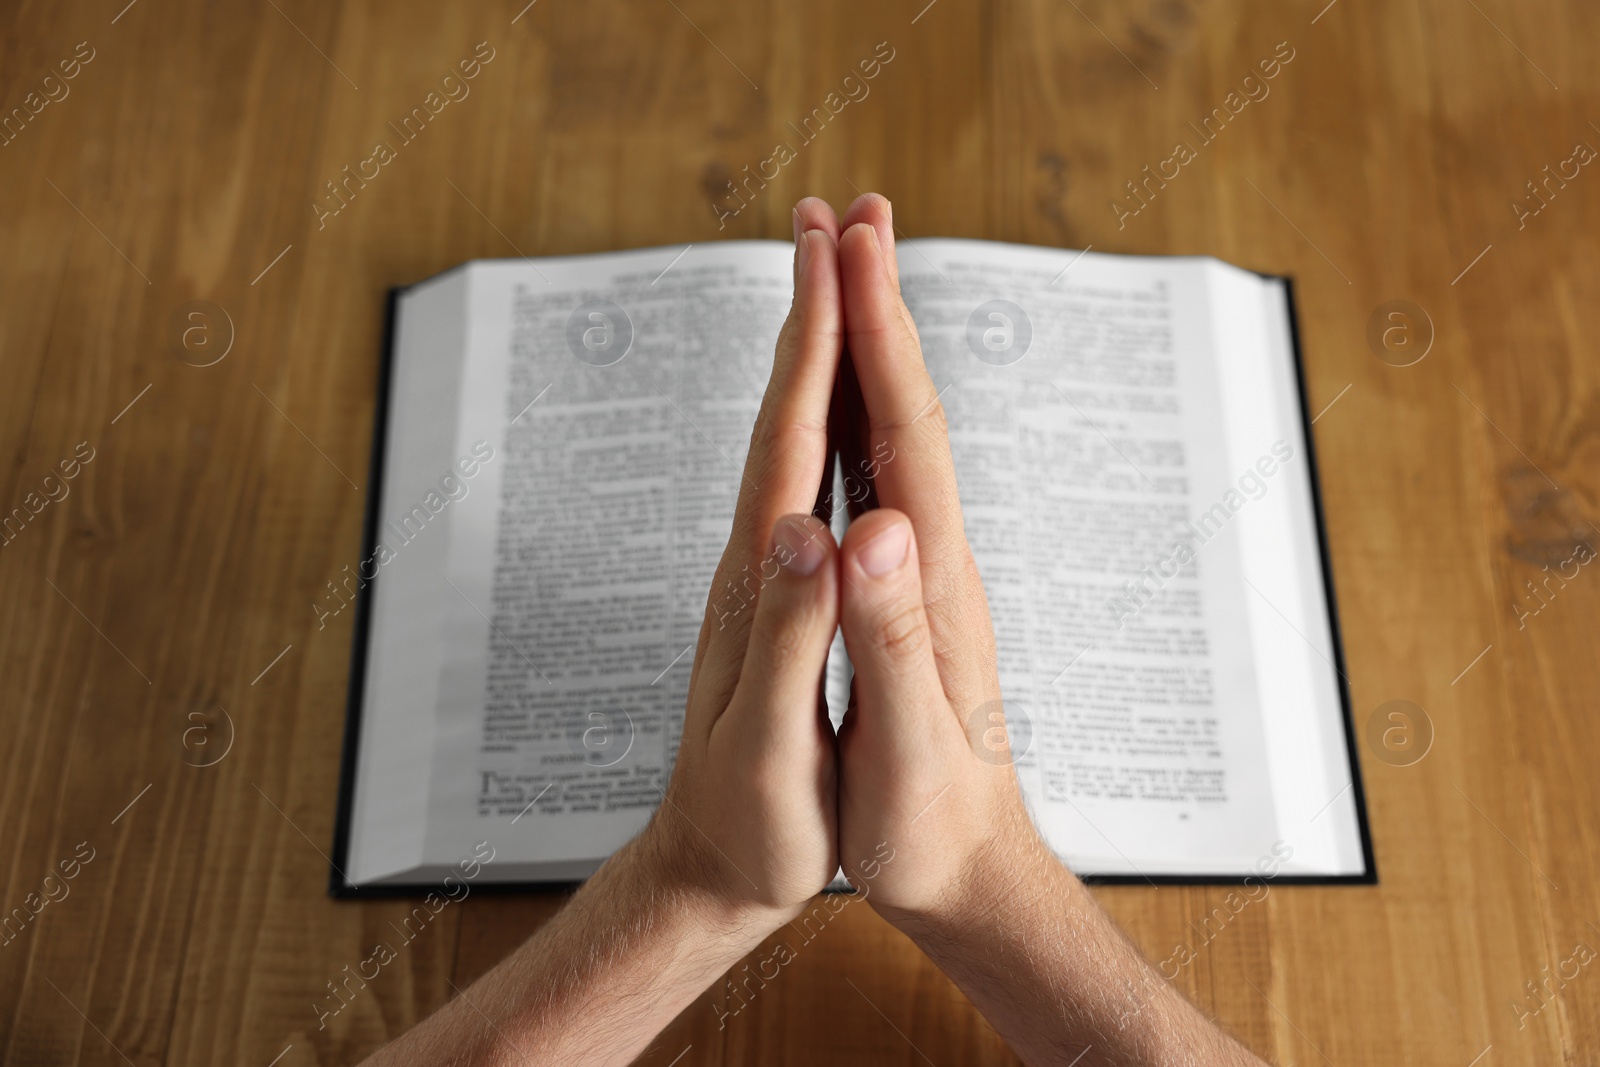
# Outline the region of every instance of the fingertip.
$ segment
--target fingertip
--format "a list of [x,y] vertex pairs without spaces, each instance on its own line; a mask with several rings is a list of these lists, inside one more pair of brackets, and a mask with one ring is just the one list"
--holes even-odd
[[894,577],[913,558],[914,534],[909,518],[895,509],[881,508],[872,511],[853,522],[847,531],[841,551],[851,572],[857,577],[876,582]]
[[924,715],[942,693],[936,663],[932,656],[932,635],[925,607],[914,533],[908,516],[896,510],[877,509],[851,524],[841,548],[839,621],[864,706],[881,711],[899,708],[911,715]]
[[[797,244],[799,248],[803,250],[803,254],[813,258],[818,254],[837,250],[836,238],[827,231],[819,228],[812,227],[803,232]],[[806,258],[801,261],[806,262]]]
[[887,273],[880,239],[876,228],[869,223],[859,222],[848,226],[841,235],[838,248],[841,259],[850,268],[855,268],[859,273],[863,268],[872,273]]
[[838,625],[837,569],[831,562],[835,547],[829,526],[807,513],[784,514],[773,523],[770,553],[760,562],[758,593],[747,645],[743,649],[739,681],[729,708],[741,705],[757,710],[762,727],[793,738],[809,737],[815,728],[814,713],[828,656]]
[[856,245],[865,242],[872,250],[881,250],[881,243],[877,238],[876,229],[868,222],[856,222],[845,226],[840,239],[841,247]]
[[875,192],[868,192],[858,197],[847,210],[840,223],[847,229],[858,224],[866,224],[872,228],[877,248],[889,277],[898,286],[897,256],[892,203],[884,196]]
[[802,233],[797,243],[795,265],[797,303],[807,307],[819,307],[831,314],[839,305],[839,276],[838,249],[833,235],[822,229],[809,229]]
[[809,578],[818,573],[835,548],[831,531],[821,520],[810,514],[792,514],[781,517],[774,525],[771,550],[772,557],[784,573],[801,578]]
[[797,235],[812,229],[820,229],[836,241],[842,229],[839,218],[830,205],[819,197],[808,196],[798,201],[795,205],[793,211],[795,230]]
[[852,203],[842,218],[842,225],[847,227],[858,222],[865,222],[889,231],[892,237],[893,214],[892,203],[883,195],[876,192],[869,192],[860,195]]
[[[875,349],[886,341],[882,332],[892,326],[909,322],[894,275],[889,268],[888,258],[884,255],[878,231],[870,223],[858,223],[849,226],[841,237],[837,255],[847,323],[851,331],[876,336],[864,338],[866,349]],[[871,352],[864,349],[859,355],[870,358]]]

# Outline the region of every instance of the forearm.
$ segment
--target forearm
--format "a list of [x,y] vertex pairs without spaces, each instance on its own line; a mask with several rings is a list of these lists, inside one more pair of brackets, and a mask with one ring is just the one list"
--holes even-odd
[[664,846],[646,833],[615,854],[552,920],[511,955],[422,1024],[375,1055],[368,1065],[595,1065],[626,1064],[693,999],[757,944],[768,929],[768,917],[735,910],[671,874],[672,858],[659,855]]
[[1123,1065],[1261,1065],[1257,1059],[1207,1020],[1152,968],[1097,904],[1087,889],[1030,834],[1030,840],[1011,857],[990,862],[932,915],[894,919],[972,1001],[1028,1064]]

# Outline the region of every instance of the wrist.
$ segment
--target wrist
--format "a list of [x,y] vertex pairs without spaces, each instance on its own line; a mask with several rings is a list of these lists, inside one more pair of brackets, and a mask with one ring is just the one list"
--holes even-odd
[[1051,853],[1025,815],[1020,824],[995,834],[966,857],[949,883],[923,906],[906,908],[882,907],[880,912],[933,958],[962,945],[997,936],[1035,916],[1054,925],[1075,911],[1088,892],[1079,880]]
[[704,854],[711,849],[707,841],[703,850],[682,833],[681,819],[664,819],[660,811],[647,828],[614,858],[628,865],[630,878],[645,892],[662,900],[680,920],[702,935],[707,951],[734,961],[755,948],[765,937],[790,917],[737,892],[737,887],[725,877],[720,864]]
[[[510,1007],[502,1023],[512,1045],[540,1048],[539,1063],[605,1064],[631,1062],[659,1030],[759,944],[770,927],[761,910],[736,906],[697,876],[679,848],[657,830],[647,829],[612,855],[545,926],[484,982],[497,983]],[[573,1022],[598,1013],[615,1022],[599,1029]]]

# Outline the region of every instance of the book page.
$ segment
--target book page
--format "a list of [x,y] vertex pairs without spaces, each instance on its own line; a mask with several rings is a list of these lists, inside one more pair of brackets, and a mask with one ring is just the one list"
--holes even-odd
[[443,479],[455,478],[456,496],[474,489],[451,465],[456,431],[454,420],[437,418],[440,405],[453,412],[460,381],[466,310],[466,269],[457,269],[408,289],[396,302],[388,395],[380,400],[378,418],[386,418],[381,474],[372,517],[375,544],[363,546],[313,607],[321,630],[330,611],[342,617],[346,601],[365,594],[369,623],[366,647],[356,651],[366,659],[356,683],[363,687],[346,854],[337,869],[347,887],[401,876],[419,863],[428,808],[426,791],[408,787],[428,774],[440,662],[435,605],[441,602],[451,509],[442,506],[435,515],[422,504],[430,493],[439,495]]
[[1311,413],[1303,408],[1292,334],[1290,301],[1286,283],[1215,262],[1209,265],[1216,342],[1229,444],[1235,467],[1251,463],[1264,439],[1280,443],[1290,459],[1277,465],[1260,499],[1234,517],[1247,586],[1258,683],[1265,714],[1267,748],[1280,834],[1289,854],[1281,869],[1288,875],[1369,874],[1358,799],[1361,791],[1348,738],[1342,675],[1313,496],[1314,466],[1307,434]]
[[446,652],[438,705],[426,853],[436,859],[491,831],[513,860],[554,864],[569,877],[583,876],[642,827],[660,800],[676,754],[694,654],[713,574],[729,535],[749,438],[792,294],[791,245],[769,242],[740,242],[565,259],[475,264],[472,269],[467,369],[462,388],[458,445],[489,439],[497,452],[452,520],[449,574],[454,590],[443,605]]
[[[1261,476],[1231,469],[1212,346],[1204,260],[1098,256],[964,241],[920,240],[900,246],[902,285],[947,415],[968,536],[983,577],[996,632],[1001,684],[1021,781],[1036,820],[1057,852],[1078,871],[1100,873],[1239,873],[1271,853],[1277,830],[1237,539],[1230,523],[1235,499],[1247,507]],[[986,723],[994,709],[973,708],[968,721]]]

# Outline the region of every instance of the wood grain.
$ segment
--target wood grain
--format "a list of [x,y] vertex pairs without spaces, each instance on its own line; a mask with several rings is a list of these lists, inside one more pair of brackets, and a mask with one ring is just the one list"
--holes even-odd
[[[702,1],[437,3],[114,1],[9,5],[0,16],[0,108],[25,108],[0,145],[0,507],[30,509],[0,551],[0,904],[9,914],[85,843],[69,890],[0,944],[0,1055],[6,1064],[337,1064],[353,1062],[442,1003],[554,913],[560,896],[476,897],[448,910],[320,1029],[328,986],[410,910],[407,902],[335,903],[324,897],[350,639],[348,614],[319,630],[311,604],[358,551],[384,293],[472,258],[556,254],[789,233],[789,205],[801,195],[889,194],[904,235],[960,235],[1132,253],[1204,253],[1295,277],[1357,725],[1389,699],[1419,704],[1436,728],[1427,758],[1401,768],[1362,751],[1381,880],[1377,887],[1278,887],[1207,942],[1176,980],[1206,1011],[1279,1064],[1587,1064],[1600,1055],[1600,975],[1592,965],[1531,995],[1581,944],[1600,947],[1598,569],[1549,580],[1597,531],[1600,176],[1591,167],[1530,193],[1582,143],[1600,146],[1596,8],[1575,2],[1109,0],[721,6]],[[643,1063],[1014,1063],[996,1034],[914,948],[865,907],[849,908],[724,1027],[708,996],[684,1012]],[[476,79],[334,217],[311,206],[481,41],[495,51]],[[735,216],[719,224],[716,204],[882,40],[895,52],[876,80]],[[1149,954],[1162,959],[1222,900],[1223,889],[1123,887],[1098,894]],[[1294,54],[1256,99],[1131,217],[1111,207],[1284,41]],[[1375,309],[1398,298],[1424,308],[1435,336],[1426,359],[1406,368],[1380,362],[1365,339]],[[209,301],[213,366],[177,357],[190,301]],[[70,482],[44,481],[82,443],[94,456]],[[60,79],[81,41],[94,57]]]

